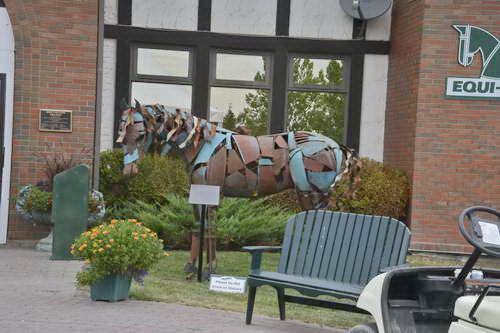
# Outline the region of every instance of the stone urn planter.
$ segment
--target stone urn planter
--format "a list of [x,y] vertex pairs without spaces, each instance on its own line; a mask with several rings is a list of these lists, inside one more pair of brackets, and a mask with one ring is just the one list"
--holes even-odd
[[[16,211],[23,220],[34,225],[41,225],[50,226],[51,230],[48,236],[40,240],[35,247],[36,250],[50,252],[52,251],[53,231],[53,223],[51,216],[52,197],[51,193],[38,190],[36,199],[30,198],[34,190],[38,186],[29,184],[23,187],[19,192],[16,202]],[[89,212],[88,223],[91,224],[95,223],[105,215],[105,204],[103,196],[101,192],[95,190],[89,191]]]

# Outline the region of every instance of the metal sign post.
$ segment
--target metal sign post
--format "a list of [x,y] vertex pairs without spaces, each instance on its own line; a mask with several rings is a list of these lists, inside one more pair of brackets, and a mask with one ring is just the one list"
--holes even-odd
[[200,228],[198,256],[198,261],[197,278],[198,282],[202,282],[203,258],[204,234],[205,229],[205,225],[207,218],[208,206],[218,206],[220,199],[220,186],[200,185],[196,185],[192,184],[190,189],[189,204],[201,205],[200,224]]

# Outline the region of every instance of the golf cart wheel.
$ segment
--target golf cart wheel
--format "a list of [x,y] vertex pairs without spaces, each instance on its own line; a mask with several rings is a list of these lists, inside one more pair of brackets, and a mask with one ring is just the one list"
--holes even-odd
[[350,329],[347,333],[378,333],[377,325],[374,323],[364,323],[366,324],[361,324],[354,327]]

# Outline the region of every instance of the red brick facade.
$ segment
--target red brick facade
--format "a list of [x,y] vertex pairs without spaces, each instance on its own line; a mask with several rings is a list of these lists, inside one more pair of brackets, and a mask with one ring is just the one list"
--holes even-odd
[[412,192],[410,217],[413,237],[412,247],[417,249],[447,251],[462,251],[467,250],[457,228],[457,218],[462,209],[475,205],[485,205],[500,208],[500,100],[490,100],[444,99],[446,77],[479,77],[482,64],[481,56],[477,53],[472,67],[462,67],[457,63],[458,41],[458,32],[452,28],[452,24],[468,24],[480,27],[500,38],[500,2],[488,0],[467,1],[447,0],[402,0],[396,2],[393,11],[392,40],[389,69],[388,106],[386,121],[385,153],[384,161],[402,168],[409,174],[412,180]]
[[[78,154],[83,149],[89,150],[86,161],[91,165],[89,158],[93,155],[95,118],[98,0],[36,0],[4,0],[13,25],[16,45],[16,59],[13,146],[11,186],[11,195],[15,196],[22,185],[37,182],[44,179],[43,154],[62,152]],[[73,110],[73,133],[40,132],[38,121],[40,109]],[[33,226],[17,218],[12,208],[8,228],[8,239],[28,239],[39,238],[46,229]]]

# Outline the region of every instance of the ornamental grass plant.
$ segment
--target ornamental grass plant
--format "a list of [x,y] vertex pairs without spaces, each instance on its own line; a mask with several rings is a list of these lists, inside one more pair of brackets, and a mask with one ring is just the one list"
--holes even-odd
[[71,246],[71,253],[76,257],[86,261],[87,267],[81,272],[77,272],[77,284],[81,286],[94,284],[100,279],[110,275],[125,275],[141,283],[143,278],[152,267],[167,253],[163,251],[163,240],[158,238],[156,233],[136,220],[130,219],[128,220],[113,220],[109,223],[99,225],[80,235]]

